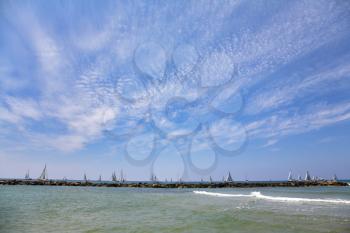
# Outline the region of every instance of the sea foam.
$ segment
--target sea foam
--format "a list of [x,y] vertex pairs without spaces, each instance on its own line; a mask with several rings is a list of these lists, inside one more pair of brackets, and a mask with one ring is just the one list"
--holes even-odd
[[270,196],[269,196],[261,194],[261,192],[252,192],[249,194],[229,194],[212,192],[202,191],[193,191],[195,194],[199,194],[212,196],[223,197],[248,197],[267,200],[285,202],[315,202],[320,203],[320,202],[324,203],[343,204],[350,204],[350,200],[336,199],[328,199],[308,198],[284,197]]

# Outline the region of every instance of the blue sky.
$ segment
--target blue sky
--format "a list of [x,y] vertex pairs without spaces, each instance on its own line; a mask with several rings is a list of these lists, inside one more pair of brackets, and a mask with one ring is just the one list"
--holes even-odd
[[37,177],[46,162],[50,177],[80,179],[85,171],[91,180],[101,175],[110,180],[111,172],[123,170],[128,180],[146,180],[152,172],[162,179],[207,179],[211,176],[219,181],[230,170],[234,179],[266,180],[271,179],[285,179],[290,168],[295,176],[304,175],[307,169],[312,175],[329,178],[335,173],[341,178],[349,178],[350,98],[350,3],[345,1],[102,1],[1,1],[0,9],[0,177],[22,177],[28,168],[32,177]]

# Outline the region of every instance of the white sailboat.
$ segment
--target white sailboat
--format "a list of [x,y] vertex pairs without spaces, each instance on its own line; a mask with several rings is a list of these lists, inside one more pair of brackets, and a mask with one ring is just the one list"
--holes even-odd
[[157,178],[155,174],[152,172],[150,177],[150,181],[153,182],[157,182]]
[[292,171],[290,169],[288,177],[288,181],[292,181],[293,180],[292,175]]
[[29,173],[29,169],[25,175],[25,179],[28,180],[30,179]]
[[334,174],[333,179],[333,181],[338,181],[338,179],[336,175],[337,174]]
[[120,182],[125,182],[126,181],[124,177],[123,170],[121,170],[120,175]]
[[47,180],[48,178],[48,176],[46,164],[45,165],[45,166],[41,174],[38,179],[39,180]]
[[305,177],[305,181],[310,181],[311,179],[311,177],[308,171],[307,170]]
[[225,182],[233,182],[233,180],[231,176],[230,172],[229,172],[225,180]]
[[113,172],[112,175],[112,180],[113,182],[117,182],[117,178],[115,172]]

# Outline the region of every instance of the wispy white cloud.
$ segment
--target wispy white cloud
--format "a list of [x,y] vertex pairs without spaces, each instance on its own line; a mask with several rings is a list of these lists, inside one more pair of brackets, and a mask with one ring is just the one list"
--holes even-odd
[[270,139],[261,147],[269,147],[276,144],[278,141],[277,139]]
[[343,88],[345,83],[350,80],[350,65],[348,62],[348,57],[342,57],[341,60],[337,60],[336,65],[332,67],[328,66],[324,66],[317,70],[315,70],[310,74],[304,74],[307,75],[296,73],[291,75],[291,77],[281,77],[280,79],[275,81],[271,87],[258,90],[256,94],[249,98],[245,112],[249,114],[257,114],[261,112],[271,111],[285,106],[303,97],[313,95],[311,96],[326,94],[332,91]]
[[314,107],[310,107],[302,113],[289,114],[281,113],[276,113],[267,117],[248,123],[246,126],[250,137],[257,138],[273,138],[278,139],[285,136],[289,135],[293,135],[303,133],[318,129],[350,119],[350,103],[347,102],[330,105],[331,104],[325,104]]
[[229,49],[225,49],[228,54],[232,57],[233,63],[238,68],[238,75],[236,75],[237,85],[247,87],[260,82],[263,78],[272,73],[282,66],[336,39],[344,36],[349,25],[344,14],[344,10],[343,6],[337,5],[333,2],[329,1],[320,1],[316,2],[304,1],[297,1],[282,10],[261,27],[258,32],[248,31],[228,40]]

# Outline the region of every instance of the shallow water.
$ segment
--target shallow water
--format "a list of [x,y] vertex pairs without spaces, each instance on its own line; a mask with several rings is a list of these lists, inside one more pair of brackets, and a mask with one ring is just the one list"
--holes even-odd
[[[0,233],[15,232],[248,232],[274,232],[278,233],[299,232],[350,232],[350,204],[346,204],[350,199],[350,187],[320,187],[298,188],[265,188],[243,189],[208,189],[196,190],[229,195],[209,195],[201,193],[197,194],[191,189],[140,189],[118,188],[73,187],[30,186],[0,186]],[[309,201],[314,199],[346,201],[344,202],[327,202]],[[264,198],[253,192],[259,192]]]

